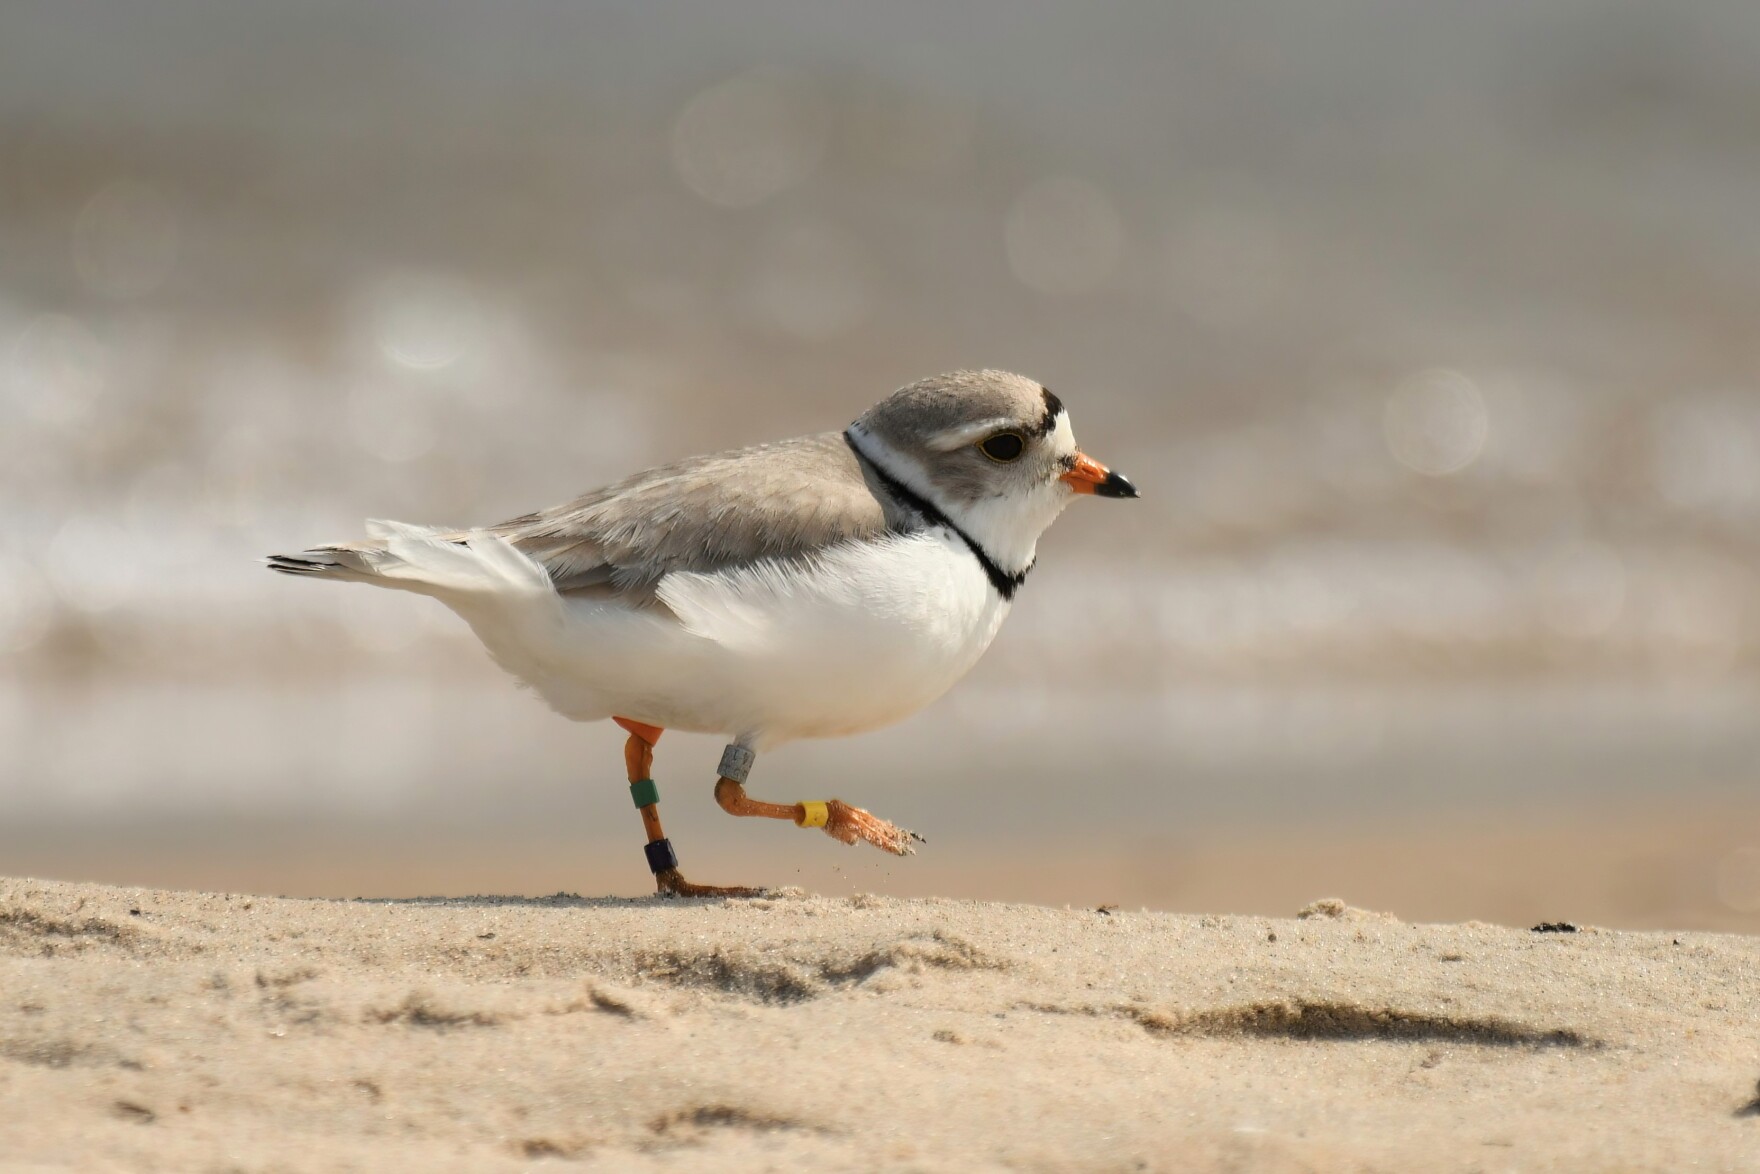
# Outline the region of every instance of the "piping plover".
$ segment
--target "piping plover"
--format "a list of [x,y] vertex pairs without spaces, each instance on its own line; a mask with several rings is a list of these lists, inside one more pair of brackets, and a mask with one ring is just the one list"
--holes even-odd
[[662,894],[749,895],[758,891],[686,882],[660,825],[652,748],[665,728],[729,735],[714,793],[730,814],[782,819],[902,855],[911,853],[914,834],[838,800],[777,804],[750,799],[743,789],[757,752],[794,739],[854,734],[898,721],[936,699],[969,670],[991,642],[1034,563],[1037,540],[1076,494],[1136,498],[1131,482],[1078,451],[1064,406],[1050,390],[1018,374],[982,370],[941,375],[906,386],[867,411],[846,429],[701,457],[643,472],[558,506],[481,529],[459,530],[370,521],[368,539],[269,557],[272,570],[308,577],[366,583],[433,596],[466,620],[497,663],[575,721],[613,719],[628,732],[625,755],[632,796],[648,830],[647,859]]

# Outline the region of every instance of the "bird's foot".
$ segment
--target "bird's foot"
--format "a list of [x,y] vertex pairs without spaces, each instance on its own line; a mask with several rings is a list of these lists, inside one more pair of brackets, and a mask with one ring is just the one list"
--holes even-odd
[[656,874],[657,890],[660,895],[697,898],[749,898],[761,896],[765,889],[741,886],[718,886],[697,884],[687,881],[677,869],[665,870]]
[[860,840],[895,855],[906,856],[914,853],[916,843],[924,842],[922,836],[839,800],[829,800],[825,802],[826,813],[825,832],[842,843],[853,844]]

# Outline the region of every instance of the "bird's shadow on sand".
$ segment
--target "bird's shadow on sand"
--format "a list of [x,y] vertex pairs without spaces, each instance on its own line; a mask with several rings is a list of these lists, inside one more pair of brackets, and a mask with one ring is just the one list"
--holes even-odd
[[[651,894],[637,897],[603,896],[588,897],[573,893],[559,892],[548,896],[494,895],[392,897],[359,897],[348,899],[351,903],[446,908],[584,908],[603,909],[664,907],[674,905],[692,906],[755,899],[722,897],[680,897],[672,895]],[[803,895],[797,891],[762,892],[757,899],[784,898]]]

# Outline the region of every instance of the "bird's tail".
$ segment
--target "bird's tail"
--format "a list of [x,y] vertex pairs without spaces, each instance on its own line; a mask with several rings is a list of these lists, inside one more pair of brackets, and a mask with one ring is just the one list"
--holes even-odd
[[272,554],[264,560],[269,569],[286,574],[340,581],[358,582],[434,595],[549,591],[551,582],[544,568],[500,537],[483,531],[460,531],[373,519],[366,524],[369,540],[316,547],[296,554]]

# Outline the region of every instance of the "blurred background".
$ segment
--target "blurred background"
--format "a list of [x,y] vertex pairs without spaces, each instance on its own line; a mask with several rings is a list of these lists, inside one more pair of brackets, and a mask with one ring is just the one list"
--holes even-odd
[[903,862],[778,825],[729,821],[709,798],[718,739],[673,735],[660,749],[668,829],[696,880],[1281,915],[1329,894],[1411,918],[1760,930],[1760,43],[1760,8],[1740,0],[1655,4],[1553,0],[1291,0],[1223,5],[315,2],[294,5],[11,0],[0,12],[0,873],[315,895],[649,890],[614,726],[569,724],[510,686],[451,614],[427,599],[270,576],[259,556],[358,535],[365,516],[459,525],[499,520],[678,456],[843,425],[895,386],[943,369],[999,365],[1047,382],[1069,405],[1084,447],[1143,487],[1137,504],[1078,502],[1042,544],[1039,567],[987,659],[940,704],[893,730],[768,755],[753,792],[782,800],[836,794],[924,832],[927,849]]

